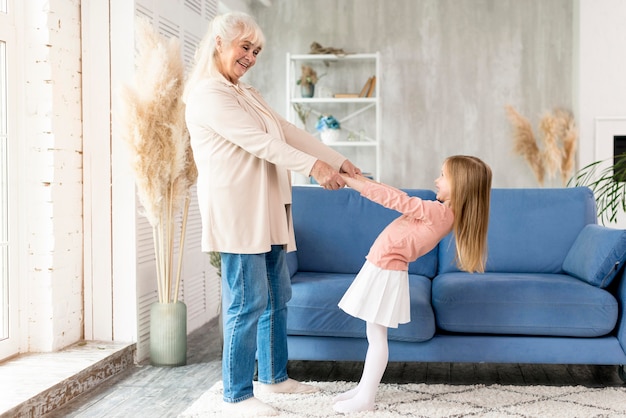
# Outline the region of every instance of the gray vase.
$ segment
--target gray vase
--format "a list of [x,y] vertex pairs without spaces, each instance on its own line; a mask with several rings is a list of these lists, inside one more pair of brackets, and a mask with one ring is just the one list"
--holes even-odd
[[153,366],[180,366],[186,364],[187,348],[187,306],[182,302],[178,301],[174,303],[164,303],[156,302],[151,305],[150,314],[150,361]]
[[302,84],[300,85],[301,91],[301,97],[304,98],[310,98],[314,97],[315,88],[314,84],[308,83],[310,84]]

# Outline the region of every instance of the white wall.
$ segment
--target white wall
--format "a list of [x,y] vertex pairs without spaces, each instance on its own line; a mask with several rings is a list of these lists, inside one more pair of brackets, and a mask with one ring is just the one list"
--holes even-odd
[[82,301],[83,281],[82,180],[82,131],[81,114],[80,3],[61,0],[32,0],[19,3],[21,20],[17,37],[25,65],[18,93],[23,99],[24,108],[19,113],[21,130],[18,134],[24,154],[20,157],[24,167],[18,180],[24,197],[20,210],[26,231],[23,248],[28,252],[22,256],[24,277],[20,279],[21,309],[25,325],[21,327],[21,351],[53,351],[83,338],[83,306]]
[[[577,46],[576,67],[578,72],[574,87],[576,93],[578,120],[580,132],[579,167],[583,167],[594,161],[609,159],[613,156],[612,134],[626,135],[626,40],[626,2],[619,0],[577,0]],[[626,215],[622,214],[612,226],[626,228]],[[618,130],[611,132],[615,126]]]
[[581,139],[579,159],[581,167],[595,160],[612,156],[612,143],[608,155],[604,152],[596,156],[595,143],[595,117],[626,117],[626,3],[622,0],[578,0],[578,41],[577,56],[578,78],[575,82],[579,126]]
[[[572,59],[573,2],[569,0],[341,0],[272,0],[272,6],[268,8],[255,1],[251,7],[267,37],[267,44],[249,75],[251,81],[278,111],[285,112],[285,53],[307,53],[313,40],[326,47],[341,48],[348,52],[381,52],[381,72],[378,83],[382,113],[381,180],[398,187],[417,187],[432,188],[444,158],[452,154],[473,154],[485,159],[494,169],[494,187],[538,187],[537,182],[526,161],[513,153],[513,138],[505,110],[505,105],[512,105],[531,120],[536,130],[540,116],[555,107],[573,108],[572,82],[574,67]],[[322,89],[325,79],[321,79],[317,89]],[[557,178],[553,185],[561,186]]]

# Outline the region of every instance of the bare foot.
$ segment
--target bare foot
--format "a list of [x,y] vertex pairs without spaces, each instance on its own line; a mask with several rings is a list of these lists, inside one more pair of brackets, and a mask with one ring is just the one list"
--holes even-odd
[[274,416],[278,415],[278,411],[271,406],[254,397],[252,397],[243,401],[234,403],[227,402],[223,402],[222,409],[224,416],[233,417],[255,417]]
[[312,393],[319,392],[320,389],[317,387],[301,383],[290,378],[280,383],[272,384],[262,384],[260,383],[257,387],[257,392],[262,394],[263,393],[274,393],[293,394]]

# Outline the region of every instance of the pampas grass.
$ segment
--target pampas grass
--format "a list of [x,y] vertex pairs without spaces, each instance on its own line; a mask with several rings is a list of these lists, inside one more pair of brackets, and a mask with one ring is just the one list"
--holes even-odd
[[[137,45],[136,70],[133,84],[124,86],[121,92],[121,114],[124,140],[128,146],[132,159],[131,163],[135,176],[138,197],[143,209],[142,213],[148,220],[153,229],[159,302],[177,302],[181,277],[182,257],[190,197],[190,188],[196,182],[197,174],[184,117],[184,104],[182,100],[184,81],[184,68],[178,39],[174,38],[168,40],[157,33],[147,20],[139,19],[137,23]],[[175,229],[180,216],[181,225],[176,273],[174,271],[174,246],[176,235]]]
[[528,119],[519,114],[512,106],[507,106],[506,111],[513,128],[514,150],[517,154],[525,158],[530,166],[539,184],[543,186],[545,171],[540,150],[535,139],[531,124]]
[[531,168],[539,184],[543,187],[546,176],[553,179],[559,171],[561,175],[561,181],[564,187],[573,172],[578,134],[572,113],[566,110],[558,108],[544,114],[541,119],[539,126],[542,136],[542,145],[540,146],[534,134],[530,121],[509,105],[505,107],[507,115],[513,129],[514,152],[525,159]]
[[560,136],[562,140],[563,154],[563,158],[561,164],[561,179],[563,184],[566,184],[573,174],[574,168],[574,163],[577,146],[578,132],[573,115],[569,112],[560,109],[558,120],[562,123],[560,124],[561,132]]

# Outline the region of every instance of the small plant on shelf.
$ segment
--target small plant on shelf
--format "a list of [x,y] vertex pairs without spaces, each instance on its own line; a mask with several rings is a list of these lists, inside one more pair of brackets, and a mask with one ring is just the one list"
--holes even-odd
[[301,69],[302,69],[301,77],[296,81],[296,84],[304,86],[315,85],[319,79],[315,70],[311,67],[306,65],[302,65]]
[[330,143],[339,141],[340,134],[339,131],[341,127],[339,122],[334,116],[327,114],[322,114],[318,119],[316,126],[317,131],[319,131],[322,142],[326,143]]
[[340,122],[333,116],[329,114],[322,114],[318,119],[316,126],[316,129],[320,132],[324,131],[329,129],[336,130],[340,129]]

